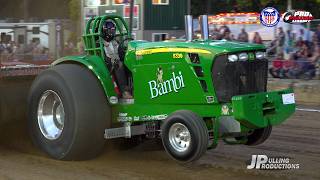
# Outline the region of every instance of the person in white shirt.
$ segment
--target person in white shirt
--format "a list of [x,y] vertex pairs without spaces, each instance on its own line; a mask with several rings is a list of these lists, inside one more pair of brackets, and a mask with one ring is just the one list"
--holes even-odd
[[116,80],[122,95],[122,98],[128,99],[133,97],[129,91],[127,79],[123,63],[120,59],[118,51],[119,45],[119,44],[115,38],[116,32],[116,25],[110,20],[108,20],[104,23],[102,31],[102,36],[104,40],[104,48],[107,61],[111,62],[111,73],[115,72],[114,73],[116,77]]

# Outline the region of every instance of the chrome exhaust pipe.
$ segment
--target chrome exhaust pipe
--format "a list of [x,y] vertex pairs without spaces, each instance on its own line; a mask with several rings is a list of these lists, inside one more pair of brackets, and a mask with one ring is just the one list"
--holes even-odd
[[201,15],[199,18],[200,28],[201,34],[201,38],[204,40],[208,40],[209,38],[209,31],[208,20],[208,16],[206,15]]
[[185,15],[185,26],[186,40],[188,41],[192,41],[193,39],[193,22],[192,15]]

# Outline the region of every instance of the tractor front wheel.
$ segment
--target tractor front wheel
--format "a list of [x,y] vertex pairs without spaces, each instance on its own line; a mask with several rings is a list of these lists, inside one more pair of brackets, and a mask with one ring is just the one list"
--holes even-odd
[[246,138],[247,138],[247,140],[245,144],[246,145],[253,146],[261,144],[266,141],[269,137],[271,133],[272,129],[272,126],[269,126],[267,127],[253,130],[253,132],[249,134]]
[[198,159],[206,152],[208,145],[208,131],[205,122],[199,116],[194,113],[190,111],[182,110],[183,111],[178,111],[169,116],[163,123],[161,127],[161,134],[164,148],[171,157],[178,161],[185,162],[189,162],[194,161]]

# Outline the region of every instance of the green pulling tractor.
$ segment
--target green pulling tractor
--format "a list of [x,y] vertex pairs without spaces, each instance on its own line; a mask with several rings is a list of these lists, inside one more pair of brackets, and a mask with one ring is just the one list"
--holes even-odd
[[[55,61],[50,68],[44,71],[35,79],[31,88],[28,100],[28,125],[33,142],[42,150],[55,159],[66,160],[83,160],[95,157],[102,151],[107,139],[118,138],[146,139],[150,138],[161,139],[166,152],[175,160],[185,162],[195,161],[199,158],[209,149],[216,147],[219,139],[231,145],[241,144],[256,145],[263,143],[270,135],[272,127],[281,123],[295,112],[295,103],[293,89],[267,92],[267,60],[265,56],[265,47],[261,45],[220,40],[219,41],[208,40],[208,26],[206,16],[201,17],[202,40],[192,40],[192,34],[190,28],[190,17],[186,15],[186,40],[182,41],[178,40],[159,42],[136,41],[131,39],[131,35],[124,20],[118,16],[112,15],[94,17],[88,21],[83,38],[85,46],[86,55],[64,57]],[[129,99],[122,98],[118,90],[117,78],[110,67],[105,54],[104,41],[101,36],[103,24],[107,21],[113,21],[116,26],[116,37],[122,52],[121,59],[126,68],[128,86],[133,97]]]

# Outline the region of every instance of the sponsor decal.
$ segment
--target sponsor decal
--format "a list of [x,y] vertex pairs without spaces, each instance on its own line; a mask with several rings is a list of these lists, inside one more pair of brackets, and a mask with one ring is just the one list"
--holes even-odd
[[173,56],[174,59],[179,59],[183,58],[183,54],[181,53],[174,53]]
[[158,120],[162,120],[166,119],[168,115],[167,114],[151,115],[135,116],[128,116],[128,113],[119,113],[119,114],[118,118],[117,118],[119,122],[137,121],[145,121],[152,120],[150,121]]
[[163,71],[161,67],[160,66],[157,70],[157,82],[159,83],[163,83]]
[[128,117],[128,113],[119,112],[118,117],[118,121],[121,122],[132,121],[132,117]]
[[171,78],[167,80],[163,80],[163,71],[161,67],[159,67],[156,74],[157,80],[152,80],[148,82],[149,87],[150,91],[151,99],[173,92],[178,93],[179,91],[180,90],[185,87],[183,76],[180,70],[177,75],[175,72],[172,72],[172,76]]
[[123,122],[132,121],[132,117],[118,117],[118,120],[119,122]]
[[295,104],[295,100],[294,93],[290,93],[288,94],[282,94],[282,98],[283,104],[287,105],[290,104]]
[[255,59],[255,55],[252,53],[248,53],[249,58],[248,56],[249,61],[251,61]]
[[280,15],[278,11],[274,8],[272,7],[269,7],[265,8],[261,11],[260,16],[260,21],[262,25],[263,23],[263,25],[268,27],[272,27],[277,25],[280,19]]
[[212,96],[208,96],[206,97],[207,103],[213,103],[214,101],[214,97]]
[[[251,162],[248,166],[247,164],[247,169],[251,169],[270,170],[280,170],[299,169],[300,164],[289,162],[292,160],[288,157],[269,157],[266,155],[252,155]],[[249,161],[250,163],[250,160]]]
[[146,120],[162,120],[166,119],[168,115],[166,114],[162,114],[158,115],[146,115],[141,117],[141,120],[145,121]]
[[228,115],[229,113],[229,109],[227,105],[223,105],[221,109],[222,116],[223,115]]
[[309,22],[314,19],[313,18],[312,14],[310,12],[301,10],[296,10],[298,11],[290,11],[283,14],[282,18],[284,22],[289,23],[304,23]]
[[118,102],[118,98],[115,96],[111,96],[109,99],[110,103],[113,104],[117,104]]

